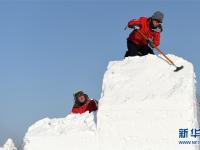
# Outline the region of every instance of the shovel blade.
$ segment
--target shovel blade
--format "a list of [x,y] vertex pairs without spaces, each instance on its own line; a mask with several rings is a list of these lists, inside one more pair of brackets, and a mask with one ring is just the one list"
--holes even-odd
[[181,67],[176,67],[176,70],[175,68],[174,72],[178,72],[179,70],[183,69],[183,66],[179,66]]

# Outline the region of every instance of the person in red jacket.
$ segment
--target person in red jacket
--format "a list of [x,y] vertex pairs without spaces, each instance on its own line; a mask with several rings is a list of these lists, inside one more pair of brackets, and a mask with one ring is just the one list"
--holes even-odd
[[[128,27],[134,29],[127,39],[127,44],[128,50],[125,55],[125,57],[134,56],[143,56],[149,54],[154,54],[153,50],[152,49],[160,44],[160,34],[162,31],[162,24],[164,16],[163,12],[157,11],[150,17],[149,18],[145,17],[141,17],[138,19],[134,19],[129,21],[128,23]],[[144,34],[148,39],[149,40],[146,40],[141,36],[139,32],[137,32],[138,30]]]
[[78,91],[74,93],[74,104],[72,109],[72,113],[77,113],[81,114],[87,111],[92,112],[92,111],[96,111],[98,108],[98,102],[96,100],[92,99],[89,98],[87,94],[86,94],[82,91]]

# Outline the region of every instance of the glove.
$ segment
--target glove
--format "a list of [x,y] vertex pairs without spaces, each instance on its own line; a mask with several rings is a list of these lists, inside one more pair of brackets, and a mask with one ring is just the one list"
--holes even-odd
[[149,44],[153,44],[153,40],[150,38],[148,38],[147,43]]
[[153,40],[150,38],[148,38],[147,42],[151,48],[154,48],[155,46]]
[[139,30],[141,28],[137,25],[133,25],[133,29],[135,30]]

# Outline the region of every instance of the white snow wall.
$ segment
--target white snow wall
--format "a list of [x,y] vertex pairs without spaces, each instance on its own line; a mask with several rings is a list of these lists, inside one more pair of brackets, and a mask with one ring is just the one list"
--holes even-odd
[[69,115],[65,118],[58,118],[52,119],[46,118],[39,121],[33,125],[29,128],[24,139],[24,150],[81,150],[97,150],[98,145],[96,132],[96,128],[95,119],[93,113],[91,113],[91,114],[87,112],[81,115],[79,114],[71,114]]
[[183,145],[179,145],[179,128],[186,128],[190,129],[198,127],[197,118],[195,76],[192,64],[178,57],[171,55],[168,56],[173,59],[177,65],[184,65],[184,69],[174,73],[174,67],[170,65],[159,56],[149,55],[144,57],[137,57],[127,58],[121,61],[114,61],[109,63],[108,67],[103,79],[102,94],[99,105],[99,109],[97,113],[97,128],[96,128],[94,115],[87,113],[81,115],[69,114],[66,118],[54,119],[43,119],[30,127],[24,139],[25,145],[24,150],[83,150],[169,150],[194,150],[198,149],[198,145],[193,144]]
[[173,71],[175,68],[159,57],[150,55],[143,57],[128,58],[123,61],[110,62],[106,72],[104,76],[102,96],[100,103],[100,108],[98,112],[98,128],[100,147],[101,150],[111,149],[120,150],[190,150],[198,149],[198,145],[181,145],[178,143],[179,137],[179,128],[188,128],[189,132],[193,128],[198,128],[197,118],[195,76],[192,64],[180,58],[170,55],[169,57],[175,61],[177,65],[184,65],[184,69],[177,72]]

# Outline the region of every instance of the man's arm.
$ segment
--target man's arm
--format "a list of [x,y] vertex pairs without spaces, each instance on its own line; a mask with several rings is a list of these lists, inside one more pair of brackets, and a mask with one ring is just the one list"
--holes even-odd
[[132,19],[134,20],[130,20],[128,23],[128,27],[130,28],[133,28],[135,26],[140,26],[141,24],[141,19]]
[[153,43],[154,43],[154,47],[156,47],[160,45],[160,32],[154,32]]

